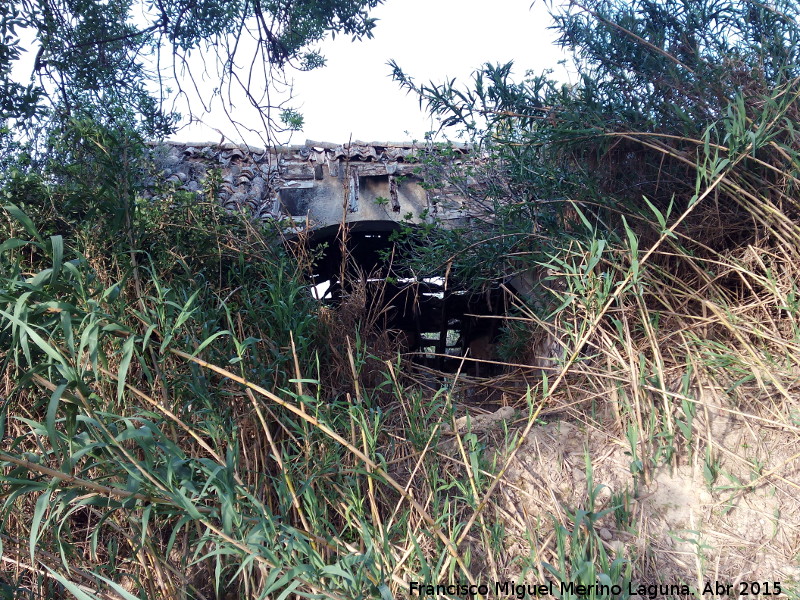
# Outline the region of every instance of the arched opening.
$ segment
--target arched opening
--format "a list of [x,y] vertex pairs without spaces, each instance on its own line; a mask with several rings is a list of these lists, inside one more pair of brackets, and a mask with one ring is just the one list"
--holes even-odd
[[476,294],[454,280],[445,281],[446,272],[421,279],[403,268],[402,252],[413,251],[413,227],[411,243],[396,244],[392,233],[400,229],[399,223],[391,221],[362,221],[349,225],[344,236],[337,225],[313,231],[304,241],[308,253],[314,257],[311,291],[319,301],[334,306],[338,305],[359,286],[372,315],[378,315],[371,326],[399,332],[404,340],[404,349],[414,362],[440,371],[454,372],[460,368],[466,373],[487,375],[492,373],[488,349],[496,339],[502,315],[506,313],[503,290],[495,289]]

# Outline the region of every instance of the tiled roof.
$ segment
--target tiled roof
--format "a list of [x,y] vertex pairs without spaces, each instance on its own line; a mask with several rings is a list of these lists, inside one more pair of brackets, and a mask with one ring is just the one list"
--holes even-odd
[[[353,141],[347,144],[334,144],[309,140],[304,145],[279,147],[269,150],[234,144],[163,142],[151,144],[151,155],[156,172],[153,183],[158,179],[192,192],[201,192],[208,173],[216,169],[220,176],[219,199],[224,206],[231,209],[249,208],[253,215],[260,218],[275,216],[281,211],[276,199],[279,190],[285,189],[314,187],[314,182],[329,177],[339,178],[346,165],[357,166],[359,176],[414,176],[420,174],[421,156],[436,150],[426,144]],[[458,157],[468,155],[470,151],[467,145],[451,145],[451,151]]]

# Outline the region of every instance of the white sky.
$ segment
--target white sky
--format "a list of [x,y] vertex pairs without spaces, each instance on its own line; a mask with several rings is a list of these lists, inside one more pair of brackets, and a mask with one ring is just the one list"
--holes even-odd
[[[528,69],[538,72],[551,67],[559,79],[566,80],[565,70],[557,64],[565,56],[553,43],[555,32],[548,30],[551,20],[542,0],[531,6],[528,0],[387,0],[370,14],[379,19],[372,40],[352,42],[350,38],[338,36],[335,40],[326,39],[320,49],[327,59],[327,65],[314,71],[294,74],[294,104],[306,118],[304,130],[293,135],[290,143],[303,143],[306,139],[342,143],[350,139],[366,141],[406,141],[423,139],[426,131],[437,128],[420,108],[418,99],[405,93],[390,77],[391,70],[386,64],[391,58],[419,83],[431,81],[440,82],[454,77],[466,83],[473,71],[484,63],[515,61],[514,74],[520,79]],[[184,141],[220,141],[220,131],[234,141],[261,145],[257,139],[240,140],[232,129],[224,125],[225,117],[213,113],[202,117],[203,121],[214,125],[216,129],[200,125],[187,126],[172,138]]]

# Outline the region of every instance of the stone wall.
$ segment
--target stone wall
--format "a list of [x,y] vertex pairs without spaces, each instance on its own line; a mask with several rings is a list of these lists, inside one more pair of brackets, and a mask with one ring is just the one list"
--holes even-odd
[[[215,190],[218,201],[231,210],[248,209],[257,219],[288,218],[299,227],[323,228],[345,222],[420,223],[420,214],[425,219],[439,218],[445,223],[464,219],[466,215],[463,199],[454,188],[432,190],[423,184],[432,177],[431,157],[441,153],[430,146],[402,143],[354,142],[342,145],[307,141],[305,145],[284,147],[268,150],[226,144],[165,142],[151,145],[151,154],[158,178],[186,190],[200,194],[215,177],[218,182]],[[455,146],[448,154],[449,164],[457,164],[471,159],[467,146]]]

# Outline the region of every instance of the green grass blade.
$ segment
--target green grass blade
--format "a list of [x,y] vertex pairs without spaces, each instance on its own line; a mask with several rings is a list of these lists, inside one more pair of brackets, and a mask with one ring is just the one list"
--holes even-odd
[[120,363],[117,381],[117,401],[121,402],[124,395],[126,379],[128,371],[133,354],[135,340],[135,336],[129,336],[126,340],[123,346],[123,356]]

